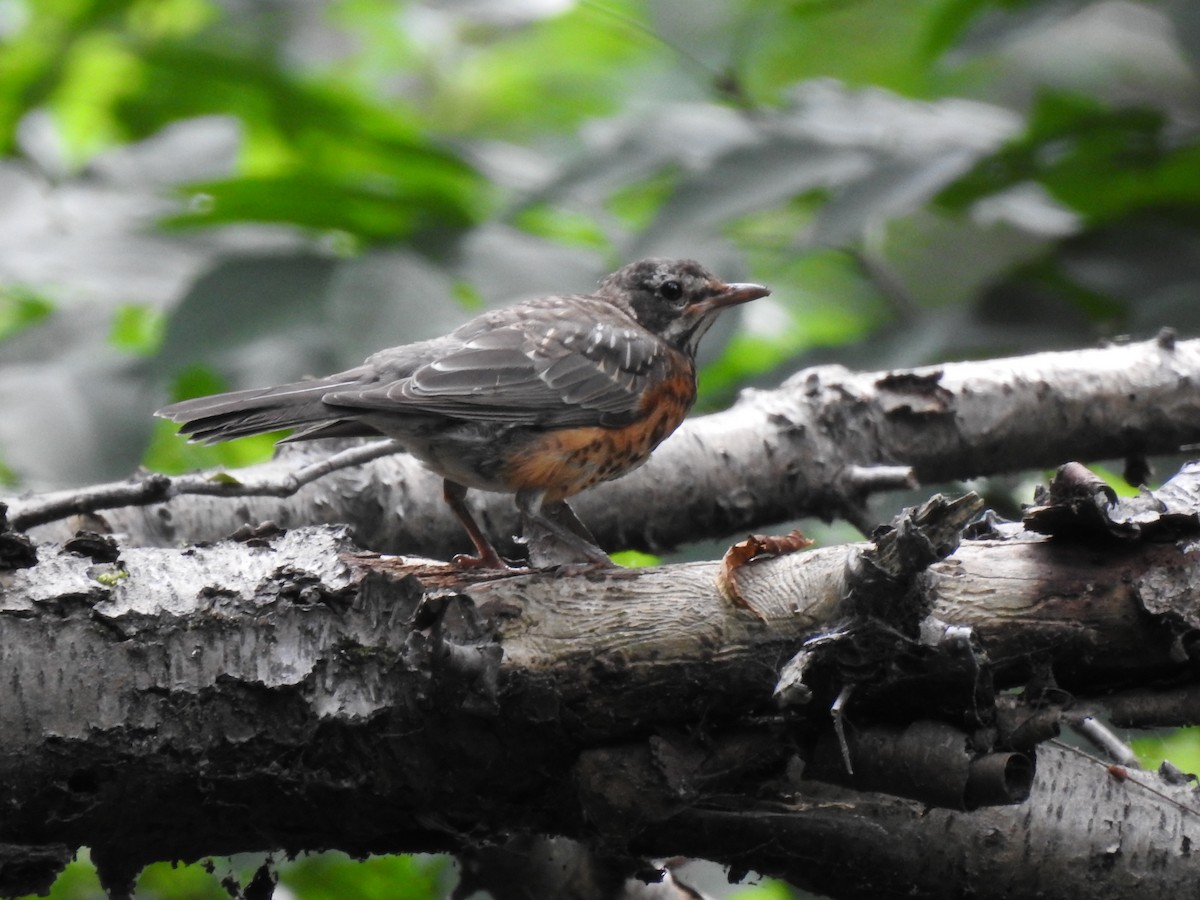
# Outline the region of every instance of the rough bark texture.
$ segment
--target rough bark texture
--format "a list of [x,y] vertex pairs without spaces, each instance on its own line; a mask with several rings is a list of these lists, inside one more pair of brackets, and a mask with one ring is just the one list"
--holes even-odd
[[[804,516],[847,517],[864,525],[861,504],[870,494],[903,486],[898,472],[877,467],[911,466],[923,483],[1055,466],[1067,459],[1095,459],[1172,451],[1200,440],[1200,341],[1176,341],[1167,336],[1153,342],[889,372],[855,373],[833,366],[799,372],[777,390],[746,392],[732,410],[687,421],[640,471],[581,495],[572,504],[604,547],[661,550],[690,540],[734,533]],[[338,472],[302,489],[293,499],[184,497],[150,507],[111,510],[103,515],[112,529],[137,545],[173,546],[182,541],[218,540],[245,524],[271,521],[286,527],[325,522],[349,523],[364,548],[445,558],[467,548],[461,530],[440,501],[440,482],[405,455]],[[485,528],[499,540],[520,530],[510,497],[474,495]],[[238,472],[239,479],[282,474],[331,453],[329,445],[292,448],[270,465]],[[38,530],[40,539],[67,540],[77,522]],[[11,501],[14,522],[29,502]]]
[[1194,848],[1200,833],[1200,810],[1194,790],[1168,787],[1153,773],[1133,772],[1133,777],[1153,786],[1150,791],[1124,777],[1114,777],[1105,766],[1056,747],[1039,752],[1037,780],[1031,797],[1019,807],[993,807],[966,814],[924,807],[914,802],[810,782],[789,802],[729,809],[690,810],[662,824],[639,849],[652,853],[656,848],[687,843],[695,855],[722,859],[781,877],[798,886],[843,898],[987,898],[1166,897],[1195,890]]
[[[795,781],[820,733],[828,734],[827,704],[837,685],[816,679],[811,703],[779,709],[772,698],[782,667],[807,640],[841,621],[861,547],[833,548],[751,563],[737,572],[738,591],[754,611],[734,606],[717,588],[717,563],[556,578],[547,574],[472,580],[438,565],[358,554],[341,530],[316,529],[176,551],[130,548],[108,563],[44,545],[36,566],[5,573],[0,613],[0,678],[9,691],[0,712],[0,838],[26,870],[0,889],[26,888],[37,859],[51,873],[67,849],[88,844],[109,886],[121,886],[147,861],[258,849],[449,850],[514,831],[568,835],[616,855],[632,852],[704,856],[822,887],[845,883],[844,897],[919,891],[951,897],[968,877],[977,897],[1010,896],[1018,888],[1072,897],[1086,874],[1115,898],[1137,883],[1179,890],[1191,879],[1179,861],[1200,832],[1197,815],[1139,790],[1088,760],[1074,762],[1071,777],[1094,790],[1085,807],[1054,769],[1039,774],[1039,805],[968,814],[930,813],[919,804]],[[999,689],[1048,675],[1082,699],[1125,684],[1193,678],[1180,640],[1193,631],[1197,548],[1188,540],[1095,551],[1070,540],[1027,536],[968,542],[914,583],[937,622],[971,624]],[[899,658],[891,671],[861,678],[849,725],[944,715],[962,700],[962,690]],[[1141,828],[1138,805],[1154,811],[1154,832],[1171,840],[1150,854]],[[931,852],[931,833],[970,835]],[[885,868],[862,872],[865,846]],[[111,553],[85,543],[101,561]]]

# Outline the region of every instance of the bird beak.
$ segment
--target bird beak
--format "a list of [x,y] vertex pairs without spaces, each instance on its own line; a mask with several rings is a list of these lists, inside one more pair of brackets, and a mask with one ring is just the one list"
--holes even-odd
[[714,292],[696,305],[696,310],[702,314],[714,312],[727,307],[737,305],[768,296],[771,292],[768,288],[762,285],[753,283],[733,283],[725,284],[717,282],[714,286]]

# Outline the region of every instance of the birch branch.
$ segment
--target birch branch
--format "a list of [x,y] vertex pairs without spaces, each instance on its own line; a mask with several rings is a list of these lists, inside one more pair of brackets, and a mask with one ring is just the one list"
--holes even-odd
[[[923,804],[821,787],[797,772],[828,727],[828,701],[837,685],[817,686],[811,702],[779,708],[773,699],[783,665],[820,634],[842,632],[857,568],[846,557],[870,552],[871,545],[829,548],[746,564],[737,572],[737,591],[750,608],[733,605],[717,586],[718,564],[707,563],[559,578],[543,574],[508,577],[463,572],[425,561],[362,554],[336,529],[309,529],[178,551],[95,547],[95,558],[43,545],[36,565],[0,574],[0,678],[8,689],[0,715],[0,840],[14,859],[62,860],[61,849],[88,844],[108,886],[121,887],[148,861],[240,851],[339,847],[351,853],[444,849],[515,831],[562,835],[631,851],[704,856],[818,885],[846,870],[835,846],[877,847],[882,860],[902,831],[907,847],[934,840],[942,850],[906,878],[935,896],[969,853],[982,871],[1006,871],[1021,851],[1046,868],[1026,869],[1042,896],[1076,896],[1081,865],[1119,840],[1131,857],[1088,883],[1112,897],[1131,896],[1130,884],[1177,886],[1192,875],[1183,850],[1200,832],[1187,790],[1156,784],[1146,821],[1169,840],[1156,856],[1139,850],[1146,840],[1109,829],[1081,832],[1076,815],[1053,815],[1060,793],[1039,795],[1052,811],[1031,819],[1027,809],[930,816]],[[1185,533],[1167,541],[1144,512],[1124,543],[1104,545],[1027,534],[970,540],[908,584],[931,614],[922,632],[967,625],[977,638],[996,688],[1026,686],[1052,672],[1056,690],[1096,704],[1115,686],[1195,685],[1187,638],[1200,621],[1193,594],[1198,564],[1190,470],[1155,504],[1162,527]],[[865,733],[875,720],[948,711],[960,697],[899,656],[864,685],[847,712],[852,729]],[[1103,767],[1079,765],[1076,775],[1095,795],[1082,814],[1110,823],[1131,815],[1130,786]],[[971,881],[978,897],[1005,896],[1016,875]]]
[[[745,392],[731,410],[688,420],[640,471],[582,494],[572,505],[605,547],[661,550],[692,540],[732,534],[804,516],[847,517],[865,527],[870,522],[863,505],[869,495],[907,485],[910,471],[926,483],[1055,466],[1068,459],[1087,460],[1175,452],[1200,442],[1200,340],[1176,342],[1167,334],[1154,341],[1094,349],[873,373],[853,373],[835,366],[797,372],[777,390]],[[293,497],[181,497],[141,509],[111,509],[103,513],[104,524],[131,544],[149,546],[218,539],[245,525],[268,521],[287,527],[324,522],[349,523],[363,547],[446,558],[466,548],[459,527],[440,500],[440,482],[405,454],[340,471],[301,488]],[[332,451],[327,445],[291,446],[272,463],[236,473],[241,482],[288,481],[296,469],[318,463]],[[486,530],[500,538],[520,529],[510,497],[473,494]],[[34,497],[10,501],[10,520],[19,527],[37,520],[44,501]],[[39,539],[66,540],[80,525],[76,521],[38,529]]]

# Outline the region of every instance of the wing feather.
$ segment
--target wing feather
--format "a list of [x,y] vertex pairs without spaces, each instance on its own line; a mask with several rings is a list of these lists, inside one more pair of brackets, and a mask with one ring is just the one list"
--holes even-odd
[[[639,415],[639,376],[668,364],[660,344],[630,320],[614,317],[612,307],[605,303],[588,318],[561,315],[561,306],[526,307],[522,318],[504,322],[496,316],[469,323],[452,336],[456,340],[439,343],[435,357],[392,380],[332,392],[323,397],[325,404],[408,416],[426,414],[476,420],[563,427],[579,425],[623,425]],[[369,361],[386,372],[386,359]]]

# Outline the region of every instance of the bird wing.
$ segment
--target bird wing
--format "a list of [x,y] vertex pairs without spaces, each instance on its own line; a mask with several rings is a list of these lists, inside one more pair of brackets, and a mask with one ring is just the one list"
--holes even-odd
[[406,361],[393,361],[386,350],[366,361],[380,376],[375,385],[333,391],[322,398],[326,404],[412,416],[425,413],[474,420],[557,427],[626,424],[638,417],[642,380],[656,368],[667,370],[666,348],[654,336],[601,300],[590,310],[592,298],[577,297],[565,313],[561,304],[529,304],[488,314],[464,326],[438,345],[436,354],[414,370]]

